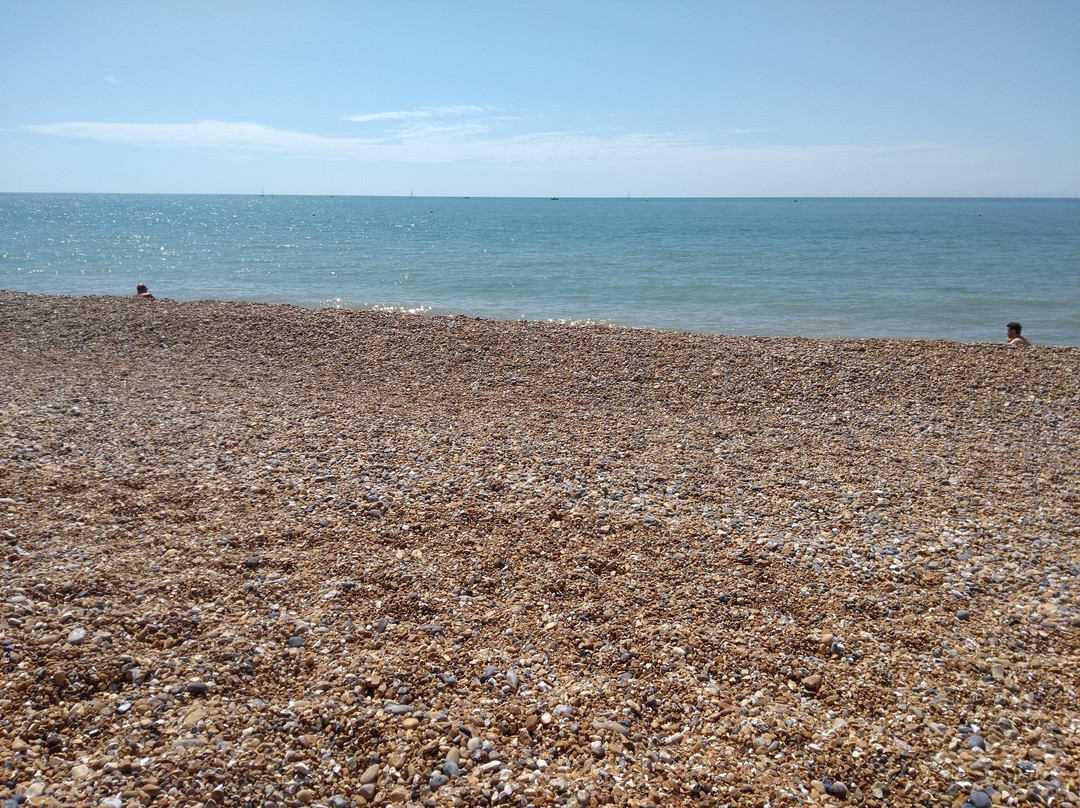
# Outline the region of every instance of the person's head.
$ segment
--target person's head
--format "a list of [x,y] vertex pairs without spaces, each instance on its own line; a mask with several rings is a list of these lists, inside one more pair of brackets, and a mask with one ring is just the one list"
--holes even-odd
[[1022,327],[1020,323],[1015,321],[1007,323],[1007,334],[1010,339],[1021,335]]
[[137,293],[143,294],[148,292],[148,287],[144,284],[137,284]]

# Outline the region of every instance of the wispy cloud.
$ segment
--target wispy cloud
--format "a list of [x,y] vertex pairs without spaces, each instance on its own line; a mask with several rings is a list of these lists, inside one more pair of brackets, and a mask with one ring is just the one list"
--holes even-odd
[[125,144],[143,147],[209,150],[236,156],[273,154],[279,157],[412,163],[445,163],[476,160],[491,164],[573,162],[611,163],[643,160],[684,164],[695,162],[714,165],[732,162],[834,159],[841,153],[854,158],[887,151],[897,156],[909,151],[948,150],[946,146],[927,144],[884,146],[850,145],[834,146],[736,146],[725,143],[731,133],[637,133],[580,130],[522,131],[519,118],[493,116],[485,108],[460,106],[358,114],[347,119],[356,123],[399,122],[398,126],[363,137],[331,136],[280,129],[262,124],[208,120],[191,123],[136,123],[68,122],[24,126],[24,132]]
[[202,148],[277,151],[299,156],[348,156],[347,152],[354,151],[366,143],[358,139],[335,138],[306,133],[283,130],[259,124],[227,122],[208,120],[194,123],[180,124],[115,123],[95,122],[69,122],[25,126],[24,130],[36,133],[150,147]]
[[346,116],[343,120],[362,123],[390,120],[426,119],[484,113],[486,108],[472,105],[455,106],[428,107],[414,110],[390,111],[367,113],[362,113]]
[[286,130],[253,123],[239,123],[208,120],[194,123],[137,123],[69,122],[25,126],[26,132],[156,148],[186,148],[248,153],[269,153],[298,158],[349,159],[413,162],[448,162],[483,159],[491,162],[587,159],[629,152],[687,147],[691,144],[677,135],[607,135],[584,132],[559,131],[495,134],[498,125],[482,120],[445,121],[428,114],[408,118],[402,113],[379,113],[409,122],[403,126],[368,138],[332,136]]
[[369,124],[383,124],[378,128],[367,126],[363,129],[370,137],[377,136],[383,143],[410,143],[440,141],[458,141],[485,136],[506,124],[511,118],[495,115],[486,107],[470,105],[424,107],[419,109],[363,113],[347,116],[343,119],[352,123]]

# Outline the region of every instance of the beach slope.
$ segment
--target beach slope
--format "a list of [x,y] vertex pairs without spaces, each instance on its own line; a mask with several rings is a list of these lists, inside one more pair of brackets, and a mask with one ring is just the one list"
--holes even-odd
[[786,805],[920,805],[1078,803],[1080,759],[1080,349],[919,341],[766,339],[231,303],[0,294],[0,798],[26,795],[28,805]]

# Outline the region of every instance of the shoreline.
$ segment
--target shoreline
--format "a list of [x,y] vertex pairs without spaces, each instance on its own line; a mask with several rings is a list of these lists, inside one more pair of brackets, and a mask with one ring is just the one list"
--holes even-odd
[[1059,804],[1080,804],[1080,625],[1079,558],[1080,348],[918,340],[749,337],[249,303],[57,297],[0,291],[0,530],[4,539],[0,748],[8,748],[0,793],[95,807],[106,797],[152,804],[361,805],[510,805],[949,804],[978,790],[1013,805],[1053,795]]
[[[164,197],[69,198],[11,197],[10,213],[17,226],[0,262],[0,284],[36,294],[128,296],[139,282],[176,301],[223,298],[312,307],[393,308],[518,321],[581,321],[699,333],[824,338],[925,338],[969,342],[1002,341],[1008,320],[1025,322],[1028,338],[1040,345],[1080,347],[1080,325],[1069,302],[1080,298],[1073,245],[1080,242],[1074,207],[1049,200],[999,200],[989,207],[960,199],[827,199],[796,205],[789,201],[679,199],[640,207],[625,200],[586,200],[561,204],[545,200],[453,199],[410,204],[409,199],[277,199]],[[55,242],[49,220],[68,234],[63,244]]]
[[[208,304],[292,309],[310,312],[327,312],[396,317],[459,320],[529,326],[577,329],[594,329],[723,340],[782,341],[786,340],[816,343],[942,343],[968,346],[1009,347],[1003,340],[960,340],[943,337],[832,336],[783,335],[724,333],[646,326],[628,325],[614,321],[594,318],[528,319],[513,319],[438,311],[429,306],[420,306],[410,310],[402,306],[377,305],[369,307],[264,301],[260,300],[205,298],[182,300],[165,297],[155,297],[155,303],[177,306],[188,306]],[[63,300],[105,301],[132,299],[128,294],[46,294],[38,292],[0,288],[0,295]],[[1063,345],[1034,342],[1028,347],[1058,351],[1080,351],[1080,345]]]

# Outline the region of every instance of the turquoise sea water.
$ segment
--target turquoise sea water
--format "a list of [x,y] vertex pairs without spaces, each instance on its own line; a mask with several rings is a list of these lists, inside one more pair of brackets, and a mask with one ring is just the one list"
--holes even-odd
[[1003,340],[1005,322],[1018,319],[1035,343],[1080,346],[1080,199],[557,199],[2,194],[0,198],[0,287],[38,293],[131,295],[140,281],[159,297],[187,300],[213,298],[296,304],[311,307],[384,308],[508,319],[586,321],[695,332],[774,336],[941,338],[970,342]]

